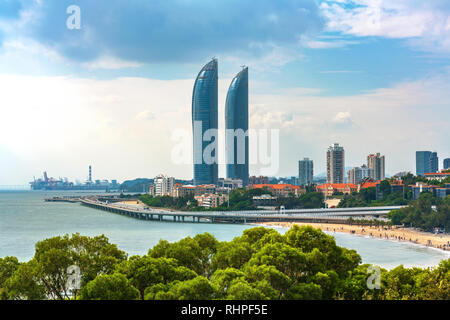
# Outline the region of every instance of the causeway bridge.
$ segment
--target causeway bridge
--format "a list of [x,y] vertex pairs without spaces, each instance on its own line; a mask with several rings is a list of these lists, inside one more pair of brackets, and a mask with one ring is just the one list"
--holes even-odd
[[174,222],[209,223],[237,223],[241,224],[267,222],[313,222],[336,223],[342,223],[350,218],[357,219],[368,219],[379,218],[383,219],[390,211],[402,208],[403,206],[373,207],[318,209],[265,210],[235,211],[175,211],[140,207],[136,206],[113,203],[102,202],[95,198],[80,198],[79,201],[85,206],[143,220]]

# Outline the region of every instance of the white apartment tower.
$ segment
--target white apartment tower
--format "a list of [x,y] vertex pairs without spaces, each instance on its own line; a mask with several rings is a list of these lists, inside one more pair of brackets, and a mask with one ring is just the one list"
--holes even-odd
[[371,154],[367,156],[367,167],[371,169],[373,169],[374,173],[373,179],[377,181],[380,180],[384,180],[385,178],[385,155],[381,156],[379,152],[375,154]]
[[374,171],[372,168],[368,168],[365,164],[360,167],[355,167],[347,172],[348,177],[347,182],[350,183],[355,184],[359,184],[362,180],[366,178],[370,178],[373,179],[374,177]]
[[344,148],[337,143],[329,147],[327,151],[327,183],[345,183],[345,178],[344,180],[345,172],[345,155]]
[[170,195],[172,191],[175,181],[174,177],[169,177],[162,174],[161,174],[154,178],[154,181],[153,196],[161,196]]

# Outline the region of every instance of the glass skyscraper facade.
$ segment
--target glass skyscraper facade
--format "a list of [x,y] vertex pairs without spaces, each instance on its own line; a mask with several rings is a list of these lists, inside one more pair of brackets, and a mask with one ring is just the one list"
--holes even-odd
[[419,175],[423,176],[425,172],[430,172],[430,161],[429,161],[431,153],[430,151],[417,151],[416,154],[416,175],[419,176]]
[[424,173],[433,173],[438,172],[439,168],[438,167],[438,159],[437,152],[425,151],[417,151],[416,154],[416,175],[424,175]]
[[[218,184],[218,156],[217,151],[218,143],[217,139],[218,121],[218,63],[216,59],[213,59],[201,69],[195,81],[192,100],[192,108],[193,142],[194,170],[194,185],[207,184]],[[206,131],[210,129],[213,136],[205,135]]]
[[430,158],[430,171],[431,173],[435,173],[439,171],[439,162],[437,152],[432,152]]
[[313,161],[308,158],[304,158],[304,159],[299,161],[299,185],[304,186],[313,184]]
[[446,158],[445,160],[444,158],[443,165],[443,169],[450,169],[450,158]]
[[248,68],[244,67],[233,79],[230,85],[227,95],[225,109],[225,117],[226,131],[225,135],[226,155],[226,170],[227,178],[236,179],[241,179],[244,186],[249,184],[249,151],[248,128],[249,123],[248,100]]

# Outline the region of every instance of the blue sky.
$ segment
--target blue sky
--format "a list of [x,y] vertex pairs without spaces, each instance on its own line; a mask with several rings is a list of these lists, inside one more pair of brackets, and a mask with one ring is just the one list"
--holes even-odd
[[[280,130],[282,156],[279,175],[296,175],[297,160],[304,157],[314,158],[317,173],[324,171],[324,154],[328,145],[339,141],[347,150],[346,166],[362,165],[368,153],[379,152],[386,154],[388,174],[414,169],[414,152],[419,149],[436,150],[441,158],[450,157],[449,139],[450,2],[442,0],[424,2],[416,0],[347,0],[325,1],[301,0],[144,0],[0,0],[0,81],[9,93],[0,98],[0,104],[9,117],[1,123],[0,154],[10,169],[0,173],[0,185],[22,183],[46,169],[56,176],[84,179],[87,165],[94,163],[100,178],[119,178],[150,177],[161,172],[184,178],[192,178],[192,167],[172,164],[169,155],[173,146],[168,128],[190,130],[190,97],[193,81],[200,68],[213,56],[219,58],[220,86],[219,99],[224,100],[229,82],[242,64],[249,65],[251,126],[255,128],[274,128]],[[67,7],[74,4],[81,8],[81,30],[70,30],[66,27]],[[134,159],[128,168],[123,168],[120,161],[109,160],[117,148],[130,153]],[[63,133],[55,137],[56,128]],[[18,134],[11,138],[11,129]],[[77,160],[70,162],[76,152]]]

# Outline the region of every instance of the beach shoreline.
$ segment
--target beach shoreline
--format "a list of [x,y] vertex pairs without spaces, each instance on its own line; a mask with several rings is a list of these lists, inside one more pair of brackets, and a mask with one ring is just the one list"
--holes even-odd
[[450,235],[428,233],[411,228],[405,228],[393,226],[366,226],[346,224],[311,223],[307,222],[265,222],[255,224],[255,225],[275,227],[274,226],[289,228],[295,225],[303,226],[308,225],[325,232],[336,232],[368,237],[379,239],[410,243],[427,247],[438,249],[446,252],[450,251]]
[[[449,252],[450,250],[450,235],[440,234],[436,234],[425,232],[412,228],[404,228],[396,226],[370,226],[364,225],[328,223],[292,222],[260,222],[256,223],[250,223],[250,225],[267,226],[273,227],[277,226],[286,228],[290,228],[294,225],[308,225],[326,232],[337,232],[369,237],[379,239],[410,243]],[[145,207],[146,205],[140,201],[127,201],[125,200],[120,202],[121,204]],[[164,208],[153,208],[160,210],[172,211],[172,210]]]

